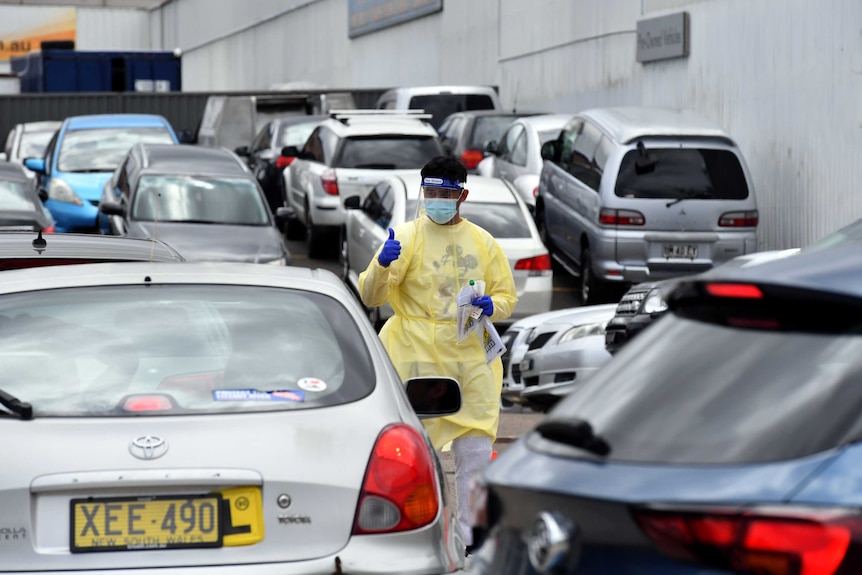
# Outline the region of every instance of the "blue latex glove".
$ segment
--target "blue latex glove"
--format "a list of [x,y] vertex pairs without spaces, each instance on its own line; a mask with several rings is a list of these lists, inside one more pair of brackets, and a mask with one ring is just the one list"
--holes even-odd
[[401,248],[400,242],[394,239],[394,230],[389,227],[389,238],[385,241],[382,249],[378,256],[378,261],[383,267],[387,267],[400,256]]
[[473,298],[472,302],[471,302],[473,306],[480,307],[485,315],[489,317],[493,315],[494,310],[494,306],[491,297],[487,295],[484,295],[479,297]]

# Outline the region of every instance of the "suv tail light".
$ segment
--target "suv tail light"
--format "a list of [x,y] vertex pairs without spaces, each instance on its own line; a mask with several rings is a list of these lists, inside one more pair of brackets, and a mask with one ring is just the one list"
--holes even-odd
[[474,150],[468,149],[463,152],[461,156],[461,160],[464,165],[466,169],[470,170],[475,169],[482,160],[484,156],[483,152],[479,150]]
[[276,161],[276,169],[282,169],[290,165],[294,161],[295,157],[289,156],[279,156]]
[[322,183],[322,187],[325,193],[337,196],[339,192],[338,184],[335,172],[332,170],[328,170],[322,174],[321,179]]
[[361,490],[352,534],[388,533],[416,529],[431,523],[438,514],[439,504],[438,491],[433,462],[428,445],[419,433],[408,425],[396,424],[388,427],[380,434],[373,449]]
[[523,259],[516,261],[514,268],[516,270],[528,270],[530,276],[537,275],[543,275],[552,269],[551,258],[547,253],[530,258]]
[[632,210],[621,210],[606,208],[602,208],[599,214],[599,224],[606,225],[641,226],[645,225],[645,218],[640,212]]
[[756,227],[759,222],[759,213],[756,209],[749,211],[745,211],[727,212],[721,215],[718,221],[718,226],[723,227]]
[[715,297],[754,299],[759,299],[763,298],[763,293],[758,286],[752,284],[730,283],[708,283],[704,285],[708,294]]
[[707,512],[679,511],[635,510],[634,515],[641,528],[665,554],[682,559],[695,561],[715,568],[764,575],[828,575],[859,572],[862,567],[862,551],[858,545],[862,540],[862,517],[856,512],[838,509],[790,508],[763,508],[741,512],[716,510]]

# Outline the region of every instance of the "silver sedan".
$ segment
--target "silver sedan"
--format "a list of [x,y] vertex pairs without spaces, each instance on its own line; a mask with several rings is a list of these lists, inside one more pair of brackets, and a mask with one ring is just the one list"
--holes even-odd
[[446,491],[441,467],[421,423],[420,417],[455,413],[460,407],[460,386],[446,377],[401,381],[359,305],[336,275],[325,271],[249,264],[107,263],[7,271],[0,278],[0,434],[6,438],[0,488],[2,573],[73,571],[80,574],[146,573],[195,575],[205,573],[267,575],[355,573],[422,574],[455,572],[463,565],[464,545]]

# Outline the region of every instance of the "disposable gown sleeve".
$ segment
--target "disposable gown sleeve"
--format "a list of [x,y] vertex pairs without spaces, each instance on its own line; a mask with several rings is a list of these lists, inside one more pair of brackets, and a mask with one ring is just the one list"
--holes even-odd
[[486,285],[485,294],[490,296],[494,305],[494,311],[490,319],[494,322],[502,321],[511,316],[518,302],[518,297],[509,261],[504,251],[493,238],[488,237],[488,253],[490,259],[485,279]]
[[358,279],[360,299],[366,307],[379,307],[389,302],[392,291],[401,281],[404,270],[410,257],[409,248],[412,244],[411,240],[406,235],[400,226],[395,231],[395,239],[399,240],[402,248],[400,256],[387,267],[382,266],[378,261],[378,257],[383,247],[383,243],[379,246],[366,269],[361,273]]

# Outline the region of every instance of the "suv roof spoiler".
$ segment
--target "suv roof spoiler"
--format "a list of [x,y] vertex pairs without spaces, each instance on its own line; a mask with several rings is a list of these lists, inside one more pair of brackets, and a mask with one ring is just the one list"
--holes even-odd
[[379,118],[384,117],[388,119],[409,119],[430,120],[433,116],[421,109],[405,109],[397,110],[375,109],[370,109],[352,110],[347,109],[343,110],[330,110],[329,117],[340,121],[345,124],[351,119],[375,117]]

